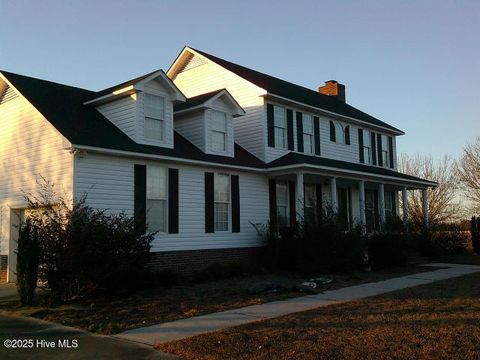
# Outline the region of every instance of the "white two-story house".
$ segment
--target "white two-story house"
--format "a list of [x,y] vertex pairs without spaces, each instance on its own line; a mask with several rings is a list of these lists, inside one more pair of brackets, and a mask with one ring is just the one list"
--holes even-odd
[[[57,191],[74,199],[85,195],[88,205],[113,212],[123,212],[134,217],[137,224],[158,232],[152,245],[153,265],[157,268],[197,268],[219,261],[242,261],[255,255],[263,244],[252,224],[270,224],[275,227],[290,226],[307,211],[320,215],[327,208],[338,213],[347,227],[359,223],[369,230],[376,229],[390,217],[399,214],[398,193],[402,193],[405,209],[407,190],[422,188],[426,205],[427,189],[436,183],[397,172],[396,137],[403,132],[347,104],[343,85],[331,80],[315,91],[246,68],[186,46],[166,73],[159,70],[101,91],[96,92],[2,71],[0,75],[1,162],[0,185],[0,272],[4,280],[13,281],[15,277],[17,224],[25,216],[26,204],[23,194],[39,192],[38,180],[42,177],[55,184]],[[424,206],[426,221],[429,214]]]

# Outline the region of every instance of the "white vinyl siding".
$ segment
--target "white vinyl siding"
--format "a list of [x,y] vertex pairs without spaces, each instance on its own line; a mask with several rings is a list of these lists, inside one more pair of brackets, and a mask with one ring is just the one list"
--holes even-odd
[[287,148],[287,123],[286,119],[285,108],[278,106],[274,106],[274,142],[276,148],[285,149]]
[[[152,251],[171,251],[261,246],[262,242],[252,224],[266,224],[269,218],[268,180],[265,175],[246,172],[235,172],[240,178],[240,233],[233,233],[229,231],[222,231],[214,233],[205,233],[205,211],[204,172],[218,172],[218,168],[211,168],[203,166],[191,166],[174,164],[170,166],[179,169],[179,234],[158,233],[152,244]],[[142,161],[133,159],[100,155],[90,153],[83,158],[76,159],[75,194],[79,196],[87,193],[87,204],[98,208],[117,213],[124,211],[128,215],[133,216],[134,204],[134,164],[138,164],[167,166],[160,161]]]
[[167,216],[167,171],[166,167],[153,165],[149,165],[147,168],[147,181],[146,202],[147,206],[146,219],[148,230],[152,232],[166,232]]
[[96,107],[97,110],[127,135],[135,141],[137,141],[137,114],[136,103],[137,95],[132,95]]
[[174,129],[181,135],[191,142],[200,149],[205,152],[206,148],[205,123],[205,112],[203,111],[192,114],[178,115],[175,116]]
[[303,114],[303,137],[304,153],[309,154],[313,154],[314,152],[314,130],[313,119],[312,115],[307,114]]
[[214,213],[215,231],[228,231],[229,229],[230,187],[230,179],[229,175],[225,174],[221,174],[215,173],[214,178]]
[[145,126],[144,131],[145,139],[155,140],[163,142],[165,138],[165,100],[163,97],[146,93],[144,96],[144,106]]

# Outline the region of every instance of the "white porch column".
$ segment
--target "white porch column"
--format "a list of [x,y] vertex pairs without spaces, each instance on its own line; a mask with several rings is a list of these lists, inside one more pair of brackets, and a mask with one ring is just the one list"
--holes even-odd
[[332,211],[335,213],[339,212],[338,211],[337,191],[337,186],[336,177],[332,177],[331,179],[330,177],[330,183],[331,201]]
[[304,192],[304,176],[302,172],[298,172],[296,175],[296,202],[297,220],[303,220],[304,214],[305,203]]
[[402,194],[403,212],[403,220],[405,224],[408,222],[408,198],[407,189],[408,188],[404,187],[402,189]]
[[385,198],[384,185],[385,184],[381,183],[378,185],[379,209],[379,217],[380,223],[381,225],[385,223],[386,218],[385,211]]
[[366,216],[365,189],[365,183],[362,179],[358,182],[359,196],[360,216],[360,225],[361,225],[363,229],[365,229],[366,223]]
[[429,224],[429,219],[428,194],[428,188],[424,188],[426,189],[422,189],[422,207],[424,219],[424,224],[427,228]]

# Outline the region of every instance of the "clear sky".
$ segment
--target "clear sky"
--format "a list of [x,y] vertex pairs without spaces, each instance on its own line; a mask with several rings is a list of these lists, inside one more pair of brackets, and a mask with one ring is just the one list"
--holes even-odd
[[440,157],[446,154],[459,155],[465,143],[480,135],[480,1],[379,1],[321,1],[317,0],[273,1],[192,1],[142,0],[134,1],[0,0],[0,69],[10,71],[95,90],[104,88],[159,68],[167,69],[184,45],[189,45],[248,67],[315,89],[326,80],[335,79],[346,85],[347,102],[407,132],[399,140],[399,151],[411,154],[425,153]]

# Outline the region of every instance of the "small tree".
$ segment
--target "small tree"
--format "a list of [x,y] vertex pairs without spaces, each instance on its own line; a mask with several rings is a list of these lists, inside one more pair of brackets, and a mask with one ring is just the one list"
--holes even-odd
[[473,202],[474,206],[480,206],[480,137],[477,138],[474,144],[467,144],[463,152],[463,155],[458,164],[457,169],[458,177],[464,191],[466,197]]
[[[439,185],[435,188],[429,188],[428,193],[428,198],[429,220],[432,225],[437,225],[444,222],[450,222],[457,219],[461,216],[461,206],[456,198],[459,189],[455,162],[451,158],[447,156],[437,162],[433,160],[432,156],[419,156],[413,157],[403,154],[400,159],[399,166],[399,170],[406,174],[423,178],[437,182]],[[423,222],[422,194],[418,191],[408,191],[408,197],[409,219],[413,226],[420,226]]]
[[19,226],[19,231],[17,255],[17,264],[16,268],[17,274],[17,288],[20,296],[20,300],[23,305],[31,305],[33,300],[38,278],[40,251],[36,229],[31,224],[30,220],[28,220]]

